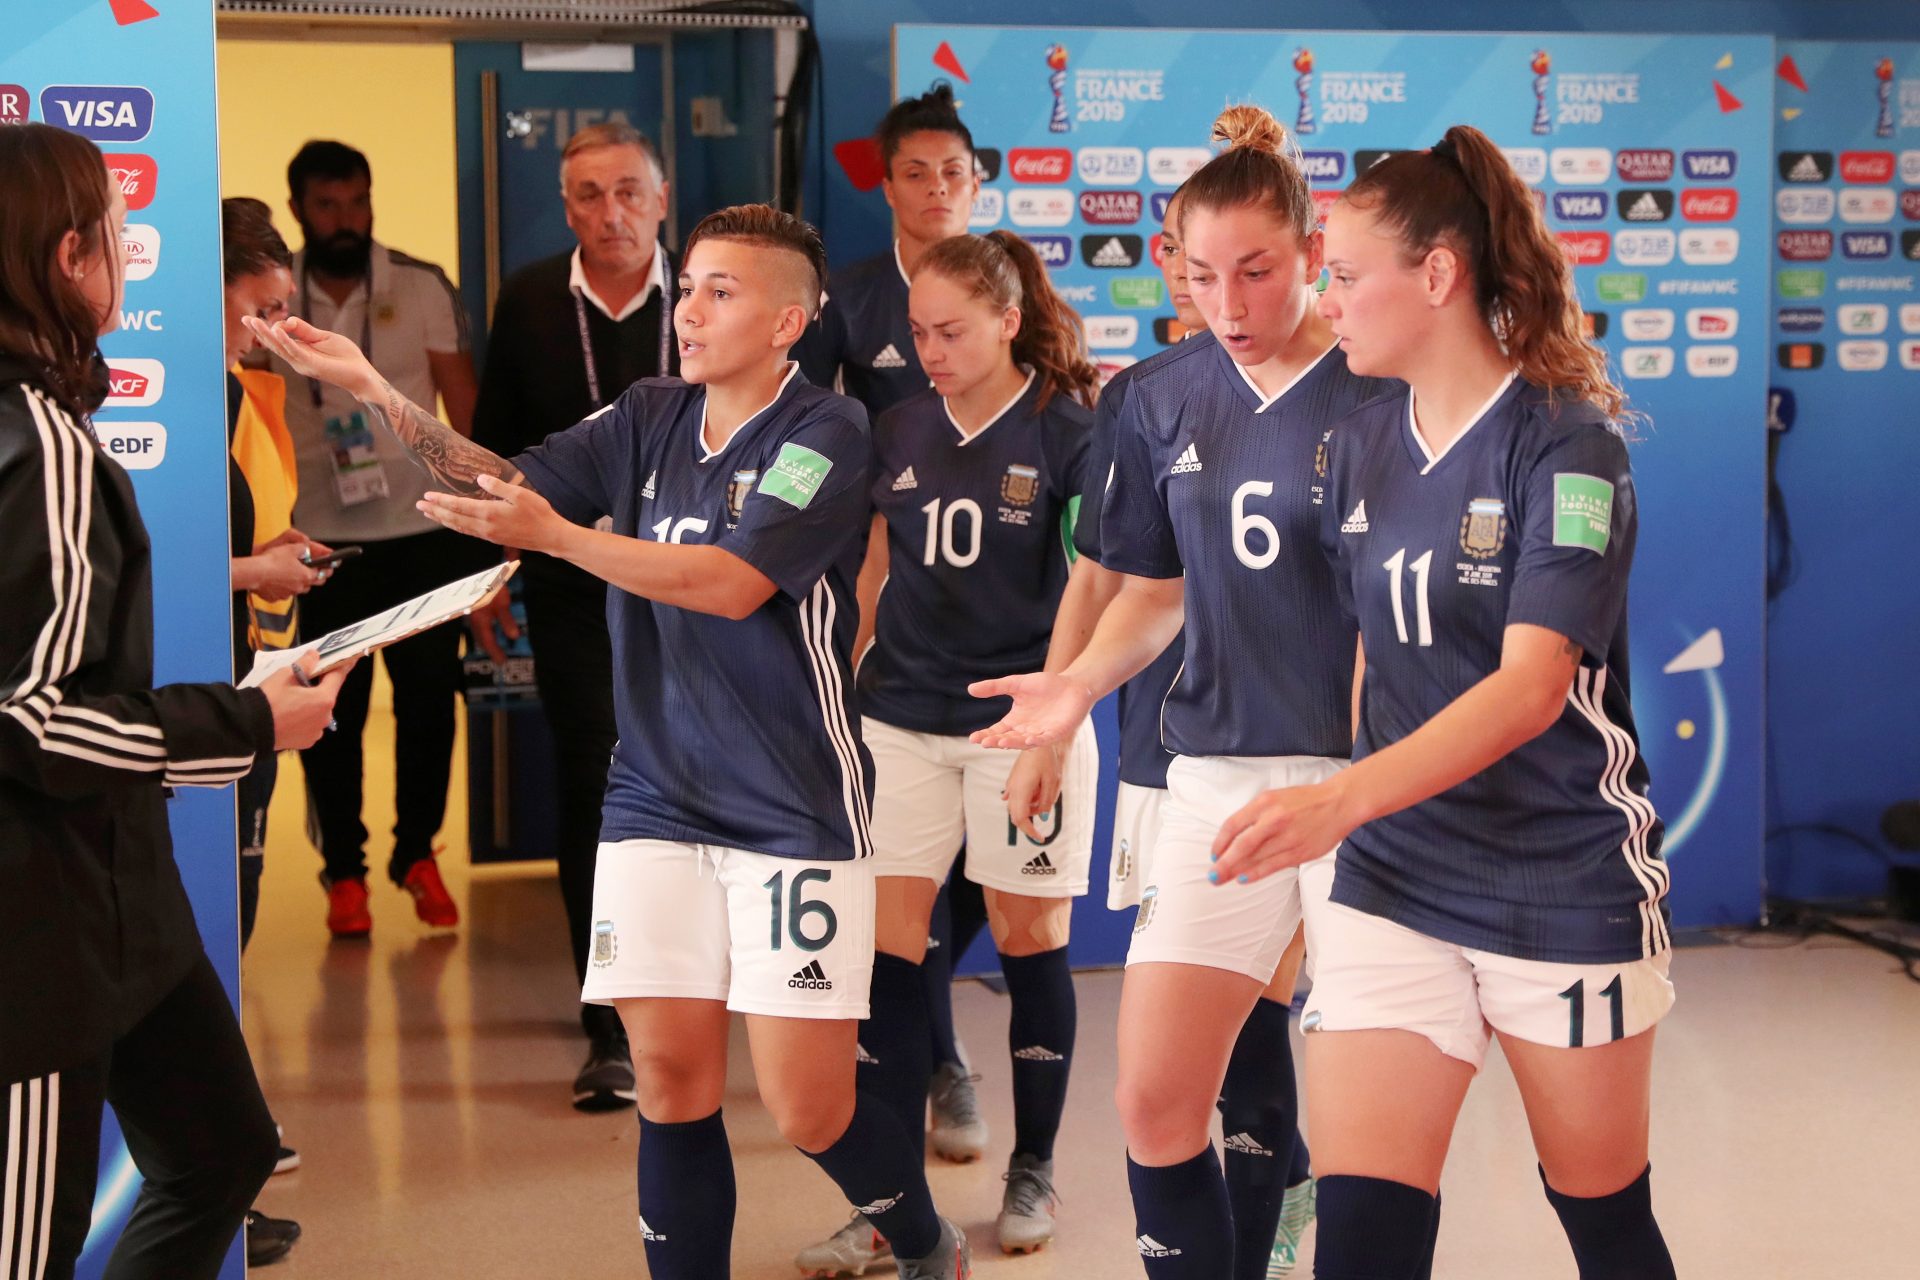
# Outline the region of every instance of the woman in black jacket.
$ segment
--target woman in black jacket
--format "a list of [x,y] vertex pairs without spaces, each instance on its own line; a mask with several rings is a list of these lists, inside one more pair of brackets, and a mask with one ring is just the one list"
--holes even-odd
[[0,398],[0,772],[0,1171],[0,1276],[67,1280],[89,1229],[103,1103],[111,1101],[145,1185],[105,1272],[110,1279],[214,1277],[251,1200],[273,1166],[277,1142],[232,1008],[204,951],[172,854],[164,800],[170,786],[222,786],[246,774],[258,753],[310,745],[327,725],[341,671],[302,688],[288,673],[251,692],[216,683],[153,687],[151,548],[127,473],[98,448],[88,419],[107,389],[96,338],[115,327],[122,299],[124,203],[93,144],[45,125],[0,129],[0,136]]

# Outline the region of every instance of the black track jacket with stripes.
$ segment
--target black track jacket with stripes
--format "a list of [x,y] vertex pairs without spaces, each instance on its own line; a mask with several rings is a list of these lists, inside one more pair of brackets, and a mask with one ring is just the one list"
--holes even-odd
[[[86,422],[59,408],[31,366],[0,352],[0,1083],[79,1065],[104,1051],[184,976],[202,944],[173,857],[166,810],[167,786],[221,786],[247,773],[257,751],[273,749],[272,713],[264,694],[216,684],[154,686],[150,543],[127,473],[99,449]],[[231,860],[233,851],[197,849],[194,856]]]

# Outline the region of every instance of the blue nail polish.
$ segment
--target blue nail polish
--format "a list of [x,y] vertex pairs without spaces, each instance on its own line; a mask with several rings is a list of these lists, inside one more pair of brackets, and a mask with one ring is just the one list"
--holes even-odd
[[1216,862],[1220,859],[1218,853],[1210,852],[1210,862]]
[[1208,879],[1210,883],[1217,884],[1219,883],[1218,871],[1208,871]]
[[1238,883],[1243,884],[1243,885],[1249,883],[1249,876],[1244,874],[1243,874],[1238,877]]

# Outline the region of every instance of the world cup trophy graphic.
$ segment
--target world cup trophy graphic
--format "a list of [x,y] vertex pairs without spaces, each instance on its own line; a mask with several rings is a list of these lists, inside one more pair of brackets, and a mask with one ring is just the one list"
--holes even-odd
[[1064,101],[1068,53],[1064,45],[1054,44],[1049,46],[1046,55],[1046,63],[1049,69],[1049,80],[1053,101],[1048,127],[1051,133],[1067,133],[1071,127]]
[[1291,63],[1296,72],[1296,89],[1298,96],[1298,107],[1295,129],[1296,135],[1308,135],[1316,132],[1316,124],[1311,103],[1311,89],[1313,66],[1313,54],[1309,48],[1302,47],[1297,50]]
[[1547,135],[1553,130],[1547,99],[1550,81],[1551,58],[1547,50],[1536,50],[1530,63],[1533,74],[1533,92],[1536,104],[1531,131],[1536,135]]
[[1891,88],[1894,76],[1894,67],[1891,58],[1881,58],[1875,68],[1878,97],[1878,115],[1876,127],[1876,136],[1884,138],[1893,136],[1893,117],[1891,109]]

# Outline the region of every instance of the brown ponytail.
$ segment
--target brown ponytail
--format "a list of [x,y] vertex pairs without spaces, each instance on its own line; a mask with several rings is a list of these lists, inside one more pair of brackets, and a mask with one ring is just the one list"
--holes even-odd
[[1588,401],[1615,420],[1623,417],[1625,397],[1608,372],[1603,352],[1585,338],[1571,263],[1548,227],[1526,184],[1516,175],[1502,151],[1479,129],[1457,124],[1432,150],[1405,152],[1389,157],[1358,177],[1340,198],[1355,209],[1372,212],[1383,224],[1397,232],[1409,261],[1417,261],[1442,244],[1459,254],[1473,282],[1480,311],[1514,363],[1520,377],[1544,389]]
[[1297,144],[1281,123],[1268,111],[1251,103],[1227,107],[1214,121],[1211,138],[1227,148],[1186,180],[1179,189],[1177,236],[1185,243],[1184,219],[1197,209],[1216,210],[1251,206],[1266,209],[1304,241],[1316,230],[1319,220],[1299,159]]
[[1088,356],[1082,318],[1053,288],[1039,254],[1022,237],[1002,229],[984,236],[960,235],[935,242],[915,264],[914,275],[930,269],[1002,309],[1017,306],[1021,312],[1021,325],[1011,345],[1014,362],[1034,368],[1039,384],[1038,406],[1043,408],[1055,393],[1063,393],[1091,408],[1097,396],[1098,372]]

